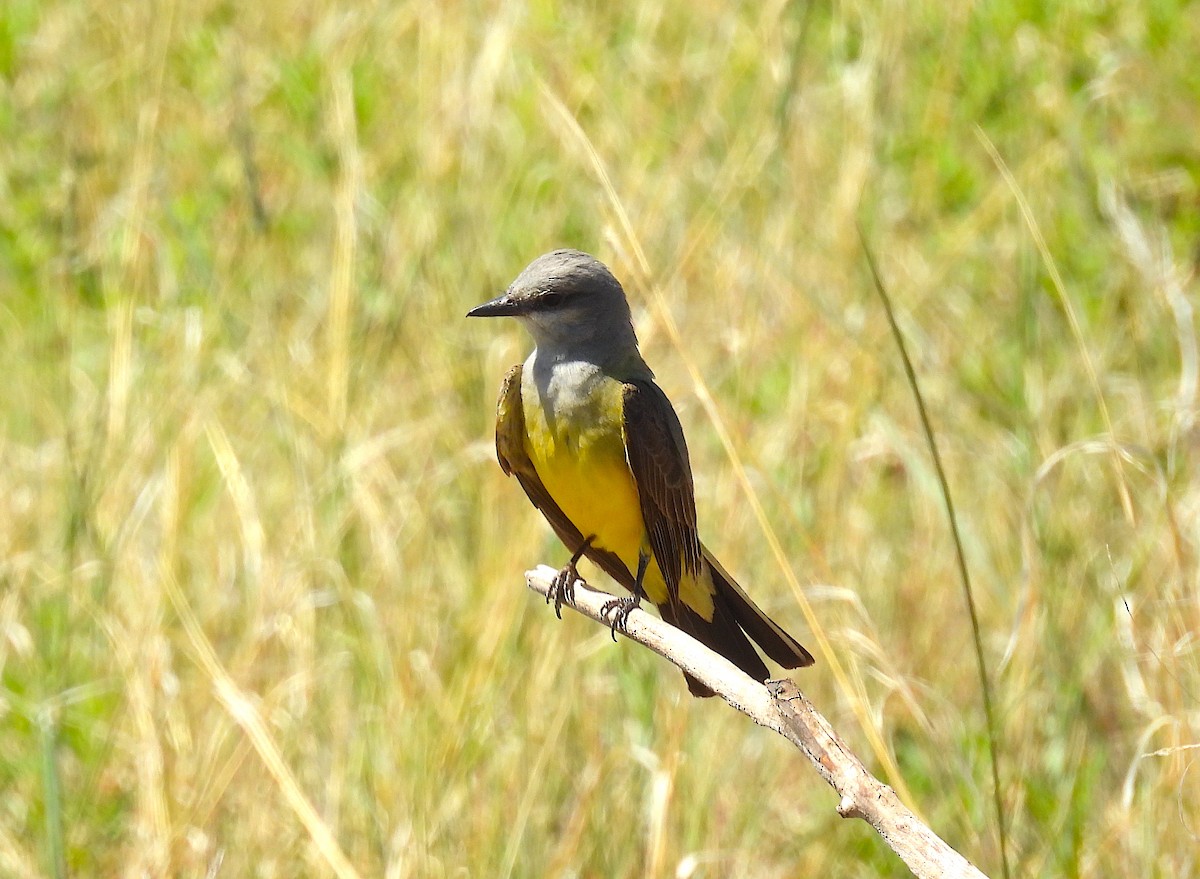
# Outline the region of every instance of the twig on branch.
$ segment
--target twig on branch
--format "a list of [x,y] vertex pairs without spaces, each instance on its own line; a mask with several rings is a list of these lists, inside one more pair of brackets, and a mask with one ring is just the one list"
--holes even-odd
[[[842,817],[857,817],[869,823],[918,879],[945,877],[952,879],[987,879],[983,874],[927,827],[902,803],[892,789],[872,775],[790,679],[761,684],[683,632],[644,611],[637,610],[629,614],[623,634],[659,654],[713,690],[719,696],[760,725],[779,733],[799,748],[840,798],[837,810]],[[573,600],[563,603],[601,624],[609,625],[601,609],[613,596],[577,582]],[[528,587],[545,597],[557,572],[544,565],[526,573]]]

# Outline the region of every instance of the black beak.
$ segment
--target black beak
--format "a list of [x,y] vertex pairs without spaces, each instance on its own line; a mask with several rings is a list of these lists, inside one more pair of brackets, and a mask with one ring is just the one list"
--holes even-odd
[[521,302],[515,300],[506,293],[498,297],[475,307],[466,313],[466,317],[490,317],[515,316],[522,313]]

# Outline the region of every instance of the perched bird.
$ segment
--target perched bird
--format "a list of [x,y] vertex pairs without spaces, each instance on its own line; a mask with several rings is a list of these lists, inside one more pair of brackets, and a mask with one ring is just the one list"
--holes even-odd
[[[624,289],[606,266],[585,252],[563,249],[540,256],[521,272],[504,294],[469,311],[467,317],[514,317],[532,334],[536,347],[524,364],[512,367],[505,377],[498,402],[496,440],[498,460],[505,474],[514,476],[572,555],[551,588],[557,611],[579,577],[575,566],[584,555],[633,594],[605,605],[615,633],[644,595],[657,606],[662,617],[734,663],[757,681],[768,680],[768,669],[750,641],[786,669],[812,665],[810,653],[759,609],[699,540],[690,463],[679,419],[640,353]],[[696,696],[713,695],[709,688],[687,675],[689,689]]]

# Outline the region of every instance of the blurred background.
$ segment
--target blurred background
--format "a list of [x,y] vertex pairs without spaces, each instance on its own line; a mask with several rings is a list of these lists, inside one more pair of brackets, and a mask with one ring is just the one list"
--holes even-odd
[[[562,245],[593,251],[626,282],[644,349],[688,432],[703,538],[769,612],[812,648],[817,625],[834,649],[795,678],[877,774],[988,875],[1001,875],[980,688],[946,515],[904,373],[866,267],[856,223],[874,247],[922,382],[960,518],[996,700],[1000,770],[1014,876],[1179,877],[1199,870],[1198,554],[1196,257],[1200,251],[1200,6],[1184,3],[722,3],[655,0],[634,4],[6,0],[0,14],[0,875],[898,877],[908,873],[866,825],[836,817],[836,797],[787,744],[714,700],[692,700],[675,668],[569,612],[561,623],[523,584],[523,571],[566,555],[492,454],[493,403],[504,371],[530,349],[516,323],[465,322],[467,308],[496,294],[536,255]],[[750,489],[783,548],[783,565],[750,504]]]

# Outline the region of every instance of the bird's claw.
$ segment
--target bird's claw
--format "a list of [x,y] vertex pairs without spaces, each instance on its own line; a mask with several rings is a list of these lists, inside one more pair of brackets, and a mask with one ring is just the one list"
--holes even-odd
[[613,640],[616,641],[616,634],[618,630],[626,633],[628,618],[634,609],[638,609],[640,605],[640,596],[616,598],[607,602],[601,607],[601,616],[609,622]]
[[564,567],[556,574],[546,594],[546,603],[554,602],[556,616],[561,620],[561,608],[564,602],[573,603],[575,586],[577,582],[584,582],[577,571],[577,564],[587,551],[595,539],[594,534],[585,539]]
[[573,603],[575,586],[577,582],[583,582],[579,575],[574,561],[570,561],[555,575],[546,594],[546,603],[553,601],[556,615],[561,620],[561,608],[564,603]]

